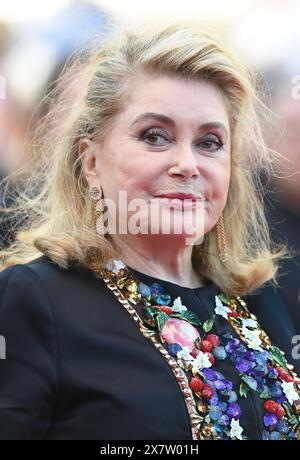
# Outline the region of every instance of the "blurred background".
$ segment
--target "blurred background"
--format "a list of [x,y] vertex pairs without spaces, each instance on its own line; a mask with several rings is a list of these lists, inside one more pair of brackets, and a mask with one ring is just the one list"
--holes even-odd
[[[288,304],[296,329],[300,335],[300,38],[300,0],[243,0],[239,2],[232,0],[153,0],[149,1],[127,0],[46,0],[42,1],[0,0],[0,178],[4,178],[12,171],[26,163],[28,152],[25,136],[29,121],[35,124],[48,112],[47,102],[41,100],[54,85],[68,58],[79,50],[88,50],[99,37],[110,33],[114,28],[141,20],[155,21],[162,18],[211,20],[221,25],[233,42],[265,78],[267,93],[267,103],[280,124],[280,136],[271,129],[266,130],[266,140],[269,146],[282,153],[282,162],[277,173],[267,183],[269,191],[265,197],[265,205],[274,241],[286,242],[295,253],[292,259],[282,261],[279,281]],[[0,227],[1,246],[9,244],[8,231],[12,227],[10,218]]]

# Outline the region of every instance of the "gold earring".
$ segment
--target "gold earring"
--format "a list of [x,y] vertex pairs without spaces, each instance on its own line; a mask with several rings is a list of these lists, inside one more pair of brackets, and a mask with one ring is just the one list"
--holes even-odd
[[94,226],[96,230],[96,231],[99,235],[103,235],[104,231],[103,214],[104,208],[103,199],[102,201],[103,193],[102,188],[98,186],[92,186],[89,191],[91,199],[92,199],[94,203],[93,207],[94,219]]
[[217,225],[217,236],[219,252],[219,256],[221,260],[224,264],[227,262],[228,256],[228,249],[226,241],[225,232],[225,227],[224,222],[223,215],[222,213],[218,220]]

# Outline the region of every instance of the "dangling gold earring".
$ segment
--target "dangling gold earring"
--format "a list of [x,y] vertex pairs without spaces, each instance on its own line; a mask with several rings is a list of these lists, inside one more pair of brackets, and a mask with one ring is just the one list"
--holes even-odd
[[96,231],[99,235],[103,235],[104,233],[104,227],[103,216],[104,206],[102,198],[103,196],[103,192],[101,187],[97,186],[92,186],[89,191],[91,199],[93,200],[94,204],[93,208],[94,218],[94,226],[96,230]]
[[225,232],[225,227],[224,222],[223,215],[222,213],[218,220],[217,225],[217,236],[219,252],[219,256],[221,260],[224,264],[227,262],[228,256],[228,249],[226,241]]

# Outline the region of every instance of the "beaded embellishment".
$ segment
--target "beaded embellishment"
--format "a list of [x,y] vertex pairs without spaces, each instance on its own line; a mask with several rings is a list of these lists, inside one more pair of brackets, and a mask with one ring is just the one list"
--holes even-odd
[[[189,416],[193,440],[230,439],[247,439],[239,422],[242,414],[238,401],[238,396],[231,381],[225,378],[222,373],[212,369],[216,360],[229,360],[240,375],[239,397],[246,397],[250,389],[258,394],[261,399],[264,412],[263,421],[264,429],[261,434],[262,440],[287,440],[300,439],[300,380],[293,371],[293,366],[287,363],[284,353],[272,344],[268,336],[259,326],[256,316],[250,313],[244,300],[239,297],[227,297],[223,292],[215,297],[215,314],[202,324],[196,314],[183,305],[180,296],[173,300],[158,282],[149,286],[139,281],[120,260],[113,260],[96,273],[106,284],[136,323],[140,331],[163,356],[169,365],[183,394]],[[212,332],[216,315],[220,315],[230,323],[239,338],[235,338],[229,332],[220,336]],[[134,305],[142,304],[145,318],[141,318]]]

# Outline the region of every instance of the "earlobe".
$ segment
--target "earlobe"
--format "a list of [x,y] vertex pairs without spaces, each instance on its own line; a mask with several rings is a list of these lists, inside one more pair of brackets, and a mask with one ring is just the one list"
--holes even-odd
[[87,138],[81,138],[79,144],[78,151],[82,166],[82,170],[86,178],[89,183],[91,178],[97,176],[96,167],[96,152],[95,143],[91,139]]

